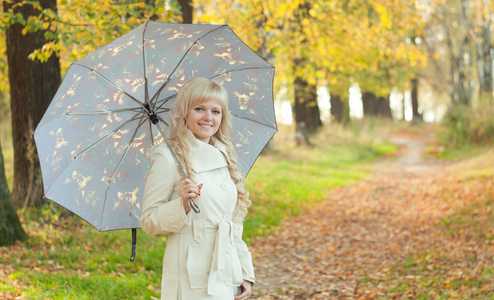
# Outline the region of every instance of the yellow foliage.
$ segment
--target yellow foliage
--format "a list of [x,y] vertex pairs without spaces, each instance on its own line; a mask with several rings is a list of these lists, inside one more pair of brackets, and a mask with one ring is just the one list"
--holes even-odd
[[[410,35],[421,36],[425,24],[413,0],[396,0],[390,1],[368,0],[364,6],[360,0],[339,1],[335,0],[194,0],[192,4],[202,12],[195,21],[202,23],[229,24],[244,42],[254,50],[267,55],[266,59],[275,65],[277,87],[301,75],[311,82],[323,82],[329,79],[329,83],[348,86],[350,76],[359,83],[376,89],[386,81],[393,84],[399,84],[399,80],[405,81],[415,72],[415,68],[428,63],[418,45],[403,43]],[[33,57],[42,57],[47,54],[59,52],[63,73],[69,67],[71,62],[84,56],[137,26],[153,15],[157,16],[160,21],[175,22],[180,20],[176,5],[165,6],[165,2],[156,0],[154,10],[142,3],[116,5],[112,0],[66,0],[58,2],[58,20],[44,19],[35,20],[43,30],[57,27],[60,40],[59,45],[49,44],[33,53]],[[387,69],[398,69],[395,73],[404,74],[398,79],[388,79]],[[29,24],[23,31],[25,35],[32,28]],[[9,22],[9,18],[3,15],[3,23]],[[0,80],[5,80],[5,76],[0,76]],[[445,0],[435,0],[439,3]]]

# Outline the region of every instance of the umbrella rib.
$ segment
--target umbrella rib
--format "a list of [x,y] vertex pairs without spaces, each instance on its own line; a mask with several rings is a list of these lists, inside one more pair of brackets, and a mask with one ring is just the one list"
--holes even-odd
[[139,107],[135,108],[131,108],[112,110],[101,111],[97,111],[77,112],[66,112],[63,114],[68,115],[91,115],[106,114],[118,112],[131,111],[138,112],[143,114],[147,114],[148,113],[138,110],[141,108]]
[[231,70],[227,70],[210,78],[210,79],[214,79],[222,75],[234,72],[241,71],[249,70],[260,69],[273,69],[273,67],[272,66],[268,66],[264,67],[258,66],[260,67],[248,67],[239,69]]
[[[231,73],[233,72],[249,70],[260,69],[270,69],[274,68],[271,66],[267,66],[269,67],[251,67],[233,70],[228,70],[219,74],[216,75],[210,78],[212,80],[225,74]],[[173,94],[173,95],[167,97],[163,99],[155,101],[155,103],[157,103],[164,102],[157,108],[160,108],[169,100],[177,96],[177,94]],[[158,92],[157,96],[159,94]]]
[[142,36],[142,43],[143,63],[143,71],[145,83],[144,85],[145,87],[145,104],[149,106],[149,94],[148,87],[147,68],[146,53],[145,40],[145,36],[149,20],[147,20],[145,25]]
[[[169,125],[165,120],[158,115],[159,120],[162,122],[168,127]],[[163,138],[165,138],[164,133],[160,131],[160,132],[163,136]]]
[[[161,127],[160,125],[159,127],[159,123],[156,123],[155,125],[158,129],[162,137],[170,151],[171,154],[178,166],[180,171],[181,171],[183,177],[186,178],[187,178],[187,176],[184,170],[179,161],[179,160],[170,144],[169,143],[167,138]],[[162,121],[167,125],[163,120],[160,121]]]
[[79,153],[73,156],[73,159],[77,159],[77,158],[93,148],[110,136],[113,135],[123,127],[129,123],[138,119],[140,119],[144,118],[143,116],[139,117],[136,117],[140,114],[135,114],[132,118],[126,121],[112,131],[108,133],[100,139]]
[[152,126],[152,121],[149,119],[148,118],[149,129],[151,141],[152,146],[153,145],[155,145],[155,143],[153,135]]
[[237,117],[237,118],[246,120],[265,126],[271,128],[275,130],[279,130],[277,128],[270,125],[265,124],[256,120],[244,117],[238,116],[240,115],[232,114],[232,116]]
[[[127,149],[126,147],[125,152],[115,168],[115,169],[111,175],[107,182],[108,186],[106,187],[105,198],[106,199],[106,195],[108,194],[108,190],[110,189],[110,185],[113,178],[122,164],[123,161],[129,152],[130,148],[130,146],[134,140],[140,127],[146,122],[146,119],[142,118],[141,119],[141,120],[130,140],[130,141],[127,145]],[[106,201],[103,204],[103,208],[101,216],[100,224],[103,224],[103,220],[106,203]]]
[[181,59],[169,76],[165,82],[158,90],[153,96],[150,100],[150,102],[153,102],[156,97],[157,99],[157,96],[168,84],[173,76],[175,72],[182,64],[185,59],[191,51],[196,43],[203,38],[208,35],[212,32],[217,30],[229,26],[227,25],[221,25],[207,32],[200,37],[195,40],[190,46],[182,57]]
[[74,65],[76,65],[88,69],[96,74],[107,82],[111,85],[118,89],[118,90],[126,95],[131,99],[141,106],[141,107],[145,109],[145,107],[142,103],[142,102],[138,100],[134,97],[122,89],[114,83],[92,68],[76,62],[75,62],[71,64]]
[[[107,197],[106,196],[110,187],[111,182],[114,177],[114,176],[121,165],[124,159],[127,155],[130,149],[130,146],[134,140],[138,130],[146,121],[146,120],[141,118],[140,124],[137,126],[132,137],[130,141],[127,145],[125,152],[122,156],[117,166],[116,166],[114,171],[107,181],[108,185],[105,194],[105,199],[107,199]],[[103,220],[106,203],[106,201],[104,201],[103,206],[100,222],[100,224],[103,224]]]
[[[149,102],[149,106],[150,106],[153,112],[155,112],[156,107],[157,103],[156,101],[154,102]],[[160,90],[156,95],[157,99],[158,98],[161,92]]]
[[[156,109],[161,109],[163,105],[165,105],[167,101],[177,96],[177,94],[173,94],[175,95],[172,95],[164,99],[160,100],[160,102],[163,101]],[[159,101],[155,101],[156,105],[158,102]]]
[[[137,119],[134,118],[139,114],[136,114],[133,118],[128,120],[122,124],[113,131],[109,133],[103,137],[81,152],[76,155],[73,156],[73,160],[77,159],[79,156],[93,148],[98,144],[108,137],[115,133],[115,132],[119,130],[125,125]],[[51,188],[47,190],[46,192],[45,190],[45,195],[48,194]],[[64,170],[70,165],[70,163],[66,166],[65,165]],[[60,172],[62,173],[65,171]],[[139,117],[142,118],[144,117]]]
[[139,129],[146,121],[146,119],[141,119],[140,123],[139,124],[136,128],[132,137],[130,141],[127,145],[125,152],[122,156],[114,171],[108,180],[108,184],[110,184],[114,176],[121,165],[124,159],[127,155],[130,149],[130,146],[133,142],[136,136]]

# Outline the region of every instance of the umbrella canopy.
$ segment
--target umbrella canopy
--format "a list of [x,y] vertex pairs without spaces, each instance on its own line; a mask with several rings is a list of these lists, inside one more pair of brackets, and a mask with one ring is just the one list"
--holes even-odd
[[273,84],[274,68],[243,43],[227,25],[176,24],[147,21],[126,34],[83,58],[72,63],[57,93],[34,133],[41,166],[44,185],[45,197],[67,208],[87,221],[100,231],[140,227],[141,205],[144,193],[145,175],[150,169],[149,155],[153,148],[165,141],[168,128],[169,112],[174,103],[177,92],[186,81],[195,77],[206,77],[221,83],[229,94],[229,109],[233,116],[233,140],[241,173],[246,176],[259,154],[277,130],[273,102]]

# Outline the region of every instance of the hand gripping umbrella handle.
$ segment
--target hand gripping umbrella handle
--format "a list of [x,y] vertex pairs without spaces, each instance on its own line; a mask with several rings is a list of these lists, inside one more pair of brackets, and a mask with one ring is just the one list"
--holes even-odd
[[[152,122],[158,129],[170,151],[180,170],[184,178],[186,179],[187,177],[177,157],[167,139],[165,134],[162,129],[159,125],[158,123],[158,119],[164,122],[161,118],[155,116],[156,120]],[[199,213],[201,211],[200,210],[197,204],[190,198],[189,199],[189,203],[191,207],[195,213]]]

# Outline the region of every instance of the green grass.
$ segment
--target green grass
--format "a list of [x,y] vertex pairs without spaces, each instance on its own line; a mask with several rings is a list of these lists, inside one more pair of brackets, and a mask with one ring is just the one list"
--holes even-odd
[[443,160],[462,160],[481,153],[485,150],[485,146],[482,146],[470,144],[465,145],[461,147],[451,148],[445,148],[441,151],[437,153],[437,157]]
[[468,234],[482,243],[490,244],[494,245],[494,191],[486,191],[486,195],[484,195],[481,202],[472,203],[461,210],[450,215],[444,218],[441,225],[447,230],[449,234],[454,235]]
[[[65,210],[51,202],[40,209],[28,208],[21,220],[30,237],[28,241],[9,247],[0,248],[0,267],[6,275],[0,272],[0,296],[22,296],[26,299],[148,299],[159,296],[162,258],[168,237],[149,237],[138,229],[137,256],[135,262],[130,262],[131,242],[130,230],[100,233],[76,216],[60,217]],[[395,149],[388,143],[354,138],[343,132],[323,132],[313,139],[314,147],[295,147],[289,143],[277,143],[275,152],[260,157],[248,176],[247,185],[253,203],[245,223],[245,238],[248,243],[255,237],[275,231],[287,216],[300,214],[309,207],[320,204],[326,197],[327,192],[336,187],[353,184],[367,177],[372,168],[368,163]]]
[[314,147],[288,148],[282,149],[267,157],[261,156],[247,178],[246,186],[250,193],[253,204],[245,223],[244,234],[247,240],[259,235],[265,235],[275,230],[285,217],[299,214],[309,207],[316,205],[326,198],[328,191],[334,188],[356,183],[368,177],[371,168],[367,163],[383,155],[395,151],[395,146],[388,143],[381,143],[374,145],[370,143],[344,140],[328,143],[320,143]]
[[[400,294],[413,295],[413,299],[455,299],[459,297],[462,299],[493,299],[491,298],[485,298],[489,292],[488,288],[492,283],[494,272],[494,267],[486,267],[480,271],[472,268],[464,267],[461,272],[452,272],[452,265],[458,265],[457,258],[451,257],[450,254],[442,251],[431,251],[425,250],[422,252],[418,252],[414,258],[409,257],[393,265],[390,272],[390,277],[384,280],[386,295],[391,297],[386,299],[393,299]],[[367,278],[364,282],[375,281],[375,279]]]
[[[0,278],[0,291],[11,292],[17,295],[22,293],[26,299],[149,299],[153,297],[159,297],[159,286],[161,275],[161,263],[163,252],[166,242],[166,237],[149,237],[138,230],[138,241],[137,258],[135,262],[129,262],[131,246],[130,230],[99,233],[76,216],[57,222],[53,225],[45,220],[24,222],[25,229],[29,232],[31,239],[22,245],[17,245],[9,249],[5,247],[0,249],[0,260],[12,271],[7,278]],[[56,210],[54,204],[46,205],[42,210]]]

